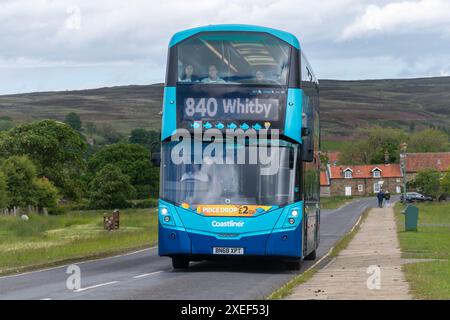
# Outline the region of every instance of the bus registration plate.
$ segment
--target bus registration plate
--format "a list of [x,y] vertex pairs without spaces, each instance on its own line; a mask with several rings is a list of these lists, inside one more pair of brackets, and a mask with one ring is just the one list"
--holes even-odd
[[217,254],[220,255],[220,254],[225,255],[243,255],[244,253],[244,248],[240,248],[224,247],[213,247],[213,254]]

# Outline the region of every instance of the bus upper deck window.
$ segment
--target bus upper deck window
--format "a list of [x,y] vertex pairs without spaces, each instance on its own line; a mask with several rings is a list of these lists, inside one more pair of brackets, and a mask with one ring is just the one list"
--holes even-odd
[[259,33],[205,32],[194,36],[177,45],[178,67],[174,66],[173,71],[178,72],[177,78],[180,83],[191,83],[196,82],[208,84],[262,84],[287,85],[290,48],[288,44],[277,38],[267,34]]

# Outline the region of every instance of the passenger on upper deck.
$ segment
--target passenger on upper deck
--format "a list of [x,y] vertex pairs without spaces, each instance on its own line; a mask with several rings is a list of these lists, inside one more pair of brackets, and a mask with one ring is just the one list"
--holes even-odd
[[184,72],[180,79],[180,82],[198,82],[199,78],[193,75],[194,70],[193,66],[189,64],[190,65],[186,65]]
[[216,66],[214,65],[210,65],[208,69],[208,77],[202,80],[202,83],[225,83],[227,82],[219,77],[218,76],[218,71]]
[[257,72],[256,70],[255,76],[256,82],[261,83],[266,81],[265,75],[262,71],[258,70]]

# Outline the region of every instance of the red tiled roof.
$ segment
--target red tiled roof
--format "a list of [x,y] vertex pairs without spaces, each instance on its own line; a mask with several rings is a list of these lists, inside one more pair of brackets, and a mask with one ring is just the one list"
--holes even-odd
[[338,151],[334,151],[332,152],[328,152],[327,154],[329,161],[330,164],[332,164],[336,163],[339,159],[340,153],[342,153]]
[[443,152],[439,153],[406,153],[406,172],[417,172],[421,170],[429,168],[433,168],[437,170],[442,172],[448,170],[450,166],[450,152]]
[[339,179],[344,178],[344,171],[348,168],[352,170],[352,178],[372,178],[373,176],[372,171],[376,168],[380,169],[381,173],[381,178],[403,177],[402,176],[399,164],[380,164],[378,165],[365,165],[343,166],[330,166],[330,179]]
[[323,186],[328,186],[330,185],[328,177],[326,172],[320,172],[320,185]]

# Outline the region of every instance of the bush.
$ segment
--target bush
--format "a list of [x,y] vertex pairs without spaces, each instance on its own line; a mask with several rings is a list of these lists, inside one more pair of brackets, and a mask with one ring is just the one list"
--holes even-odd
[[440,190],[440,174],[438,170],[432,169],[425,169],[418,172],[412,184],[412,186],[421,192],[427,195],[435,198],[438,197]]
[[0,142],[0,154],[5,157],[26,155],[36,166],[37,175],[41,177],[46,177],[60,190],[62,195],[71,199],[81,196],[82,185],[80,185],[80,177],[85,169],[85,162],[83,156],[86,149],[86,144],[78,133],[69,126],[65,124],[51,120],[44,120],[20,125],[2,135]]
[[130,178],[122,173],[121,169],[111,164],[108,164],[100,170],[90,184],[90,207],[98,209],[106,209],[125,208],[129,206],[128,200],[133,198],[135,191],[130,182]]
[[106,165],[111,164],[121,169],[122,173],[130,177],[130,181],[133,186],[138,189],[140,197],[147,197],[148,193],[157,191],[159,186],[159,168],[152,166],[150,159],[150,151],[146,148],[140,145],[134,144],[119,143],[119,144],[110,145],[103,148],[92,156],[89,160],[88,164],[90,175],[92,176],[101,170]]
[[30,205],[35,204],[35,194],[33,189],[33,185],[36,178],[36,169],[33,163],[25,156],[13,156],[4,161],[3,166],[3,171],[6,179],[9,196],[9,207],[24,207]]
[[42,208],[49,208],[52,212],[56,212],[57,203],[59,198],[57,189],[48,179],[44,177],[45,178],[39,178],[34,180],[33,186],[34,192],[34,203],[37,207]]
[[73,112],[72,112],[68,114],[67,114],[64,121],[67,124],[73,129],[77,131],[80,131],[82,127],[82,123],[79,115]]

